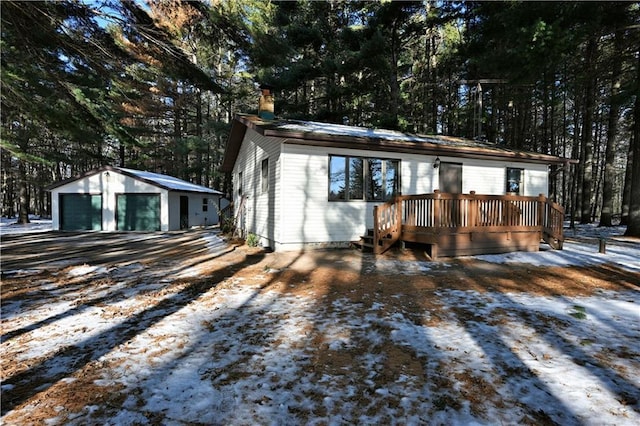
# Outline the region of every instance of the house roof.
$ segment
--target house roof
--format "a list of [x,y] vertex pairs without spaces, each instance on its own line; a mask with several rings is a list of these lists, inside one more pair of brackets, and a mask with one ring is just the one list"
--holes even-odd
[[55,183],[49,186],[47,190],[51,190],[69,183],[84,178],[103,172],[116,172],[147,183],[170,191],[183,192],[189,192],[213,194],[224,195],[219,191],[179,179],[175,177],[157,173],[124,168],[112,166],[104,166],[100,168],[92,170],[81,175]]
[[406,133],[390,130],[368,128],[310,121],[288,120],[264,120],[252,115],[237,115],[233,123],[221,169],[224,173],[232,170],[247,128],[251,128],[263,136],[282,138],[282,143],[290,143],[306,145],[379,151],[449,156],[465,158],[495,159],[548,164],[559,164],[572,163],[577,161],[555,156],[513,149],[505,146],[456,137],[440,135],[423,135]]

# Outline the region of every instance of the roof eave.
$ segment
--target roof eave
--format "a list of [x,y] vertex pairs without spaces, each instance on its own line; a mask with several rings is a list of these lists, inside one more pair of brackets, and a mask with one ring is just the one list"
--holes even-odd
[[558,164],[573,163],[577,161],[549,155],[534,153],[507,151],[488,151],[481,148],[444,146],[438,144],[419,142],[396,141],[338,136],[314,135],[314,139],[308,139],[309,134],[301,138],[300,135],[278,131],[265,130],[264,135],[269,136],[285,138],[283,143],[337,148],[370,150],[375,151],[413,154],[450,156],[463,158],[511,160],[518,162],[525,162],[543,164]]
[[239,153],[242,142],[246,133],[247,128],[251,127],[256,128],[256,126],[251,124],[250,120],[246,120],[241,116],[236,116],[232,123],[230,134],[226,145],[224,157],[220,167],[220,171],[226,173],[230,172],[234,169],[235,162]]
[[253,115],[236,115],[226,149],[221,171],[226,172],[232,171],[247,129],[250,128],[263,136],[283,139],[283,143],[351,149],[430,155],[446,155],[464,158],[510,160],[517,162],[526,162],[539,164],[556,165],[576,164],[578,160],[564,158],[546,154],[487,147],[452,146],[435,143],[380,139],[360,136],[327,134],[279,129],[270,122]]

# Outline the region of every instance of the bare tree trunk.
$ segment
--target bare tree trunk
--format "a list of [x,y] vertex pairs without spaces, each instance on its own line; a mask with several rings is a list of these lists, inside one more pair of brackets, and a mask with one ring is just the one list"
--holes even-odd
[[[618,122],[620,106],[619,93],[622,64],[621,60],[613,60],[610,100],[610,107],[608,119],[607,138],[605,156],[602,207],[599,226],[612,226],[613,206],[613,198],[615,175],[615,169],[614,164],[615,158],[614,143],[618,128]],[[615,52],[613,57],[618,59],[622,50],[622,35],[620,31],[616,31],[615,36]]]
[[619,223],[622,225],[628,225],[630,205],[631,201],[631,184],[632,180],[633,160],[633,151],[634,143],[632,139],[629,146],[625,170],[624,183],[622,202],[621,222]]
[[18,224],[26,224],[30,223],[28,215],[29,211],[28,183],[27,180],[27,168],[24,160],[19,158],[18,163],[18,177],[19,195]]
[[584,155],[582,189],[580,224],[584,224],[591,223],[591,208],[593,189],[593,131],[592,127],[593,123],[593,114],[595,99],[595,76],[593,71],[594,63],[594,58],[596,54],[597,44],[596,39],[592,37],[587,44],[585,55],[585,64],[587,76],[587,81],[585,89],[585,113],[583,118],[582,143]]
[[[630,201],[629,218],[627,227],[626,236],[640,237],[640,97],[636,96],[634,107],[634,128],[632,140],[632,149],[633,153],[632,172]],[[637,73],[636,83],[640,81],[640,56],[638,56]]]
[[203,168],[204,170],[203,161],[203,140],[202,119],[203,121],[202,112],[202,91],[198,88],[196,88],[196,134],[198,142],[196,149],[196,183],[200,185],[204,185],[203,178]]

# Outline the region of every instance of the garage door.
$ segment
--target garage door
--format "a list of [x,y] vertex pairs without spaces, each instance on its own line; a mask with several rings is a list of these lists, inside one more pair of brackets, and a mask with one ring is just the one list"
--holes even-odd
[[124,231],[155,231],[160,230],[160,194],[119,194],[117,197],[117,204],[116,208],[117,214],[117,229]]
[[102,230],[102,197],[100,194],[96,195],[86,194],[60,194],[59,202],[60,208],[60,229],[65,230]]

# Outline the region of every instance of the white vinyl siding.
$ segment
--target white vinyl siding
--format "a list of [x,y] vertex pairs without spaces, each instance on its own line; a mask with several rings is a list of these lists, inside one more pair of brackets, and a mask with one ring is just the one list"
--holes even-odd
[[[340,202],[329,202],[328,197],[328,176],[329,156],[325,148],[284,144],[282,171],[286,178],[282,183],[283,202],[282,229],[282,242],[287,244],[316,243],[357,240],[366,229],[366,222],[375,204],[360,200],[346,203]],[[347,151],[356,157],[363,152]],[[342,155],[341,150],[334,150],[331,154]]]
[[548,187],[549,183],[548,178],[549,175],[548,170],[548,166],[535,164],[536,165],[521,165],[512,163],[512,167],[520,167],[524,168],[523,184],[524,186],[524,196],[537,196],[541,194],[548,196]]
[[[373,225],[373,208],[382,202],[370,202],[357,200],[346,202],[329,201],[329,163],[330,155],[400,160],[400,194],[426,194],[438,189],[438,169],[433,167],[436,156],[424,156],[420,155],[299,145],[274,137],[265,137],[248,128],[232,174],[236,189],[238,174],[242,171],[245,206],[238,223],[244,231],[258,235],[262,244],[270,246],[277,250],[300,249],[306,246],[338,245],[357,240]],[[547,194],[547,166],[507,161],[469,159],[439,156],[442,162],[462,163],[463,193],[474,191],[479,194],[505,194],[506,167],[516,167],[524,169],[524,195]],[[267,193],[262,193],[262,160],[269,158],[269,182]],[[236,193],[234,202],[239,206],[240,200]]]
[[[218,194],[170,191],[120,173],[112,169],[108,173],[104,171],[62,185],[52,190],[52,225],[55,230],[60,229],[60,213],[59,194],[102,194],[102,231],[117,231],[116,216],[116,199],[118,195],[127,194],[160,194],[160,230],[164,231],[180,229],[180,196],[187,196],[189,200],[189,226],[198,226],[213,225],[218,223]],[[203,197],[207,197],[208,207],[207,212],[203,212]]]
[[[219,222],[218,209],[219,195],[213,194],[206,194],[206,196],[200,193],[169,192],[169,229],[173,230],[180,229],[180,197],[184,196],[188,197],[188,227],[208,226],[217,224]],[[205,198],[207,201],[207,211],[203,211]]]
[[[276,226],[280,217],[279,202],[279,194],[280,172],[279,168],[280,158],[280,141],[275,138],[265,137],[250,129],[247,129],[233,172],[234,200],[235,205],[239,207],[241,200],[237,193],[239,173],[242,173],[242,195],[245,199],[243,209],[239,216],[239,227],[247,232],[255,234],[261,237],[260,243],[265,246],[271,246],[278,237]],[[268,176],[269,180],[266,193],[262,191],[262,162],[267,158],[269,170]]]
[[537,196],[541,194],[547,195],[548,191],[548,166],[543,164],[537,164],[471,159],[459,159],[458,161],[463,163],[463,193],[469,193],[474,190],[477,194],[498,195],[504,195],[506,192],[506,176],[507,168],[515,168],[524,169],[522,180],[523,189],[520,195],[527,196]]
[[[116,195],[127,193],[145,193],[150,194],[155,193],[160,194],[160,223],[162,231],[167,231],[169,227],[168,196],[168,191],[164,189],[113,171],[105,171],[88,176],[84,178],[73,181],[52,190],[52,211],[59,212],[58,195],[62,193],[73,193],[77,194],[92,193],[102,193],[102,229],[106,231],[116,231]],[[59,217],[56,213],[53,218],[53,229],[60,229]]]

